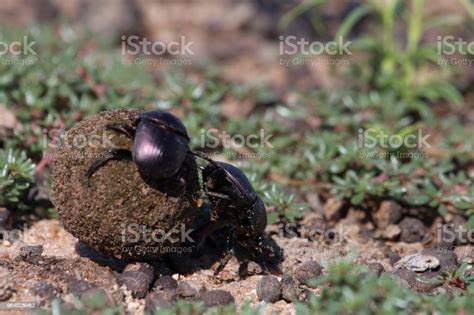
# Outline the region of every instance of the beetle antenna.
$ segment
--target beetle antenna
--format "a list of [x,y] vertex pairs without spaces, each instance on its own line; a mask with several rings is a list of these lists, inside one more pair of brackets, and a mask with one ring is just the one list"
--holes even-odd
[[201,158],[204,159],[210,163],[214,165],[217,165],[216,162],[208,157],[202,152],[197,151],[193,151],[189,150],[188,152],[191,154]]
[[171,131],[179,135],[184,138],[189,142],[190,140],[189,136],[178,129],[163,123],[157,119],[152,118],[148,118],[148,120],[154,123],[160,127]]

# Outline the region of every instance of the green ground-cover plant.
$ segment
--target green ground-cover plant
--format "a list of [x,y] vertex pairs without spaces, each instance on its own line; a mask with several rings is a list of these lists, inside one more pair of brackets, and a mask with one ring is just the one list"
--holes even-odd
[[312,296],[309,303],[297,305],[297,314],[412,314],[431,314],[435,313],[450,314],[464,313],[473,307],[472,297],[474,293],[473,286],[468,286],[464,288],[466,295],[462,296],[456,296],[451,299],[445,294],[433,296],[417,293],[399,285],[396,280],[386,275],[379,276],[367,272],[365,268],[355,264],[350,256],[338,259],[327,266],[327,274],[317,279],[312,280],[312,285],[321,289],[320,294]]
[[17,39],[26,36],[35,43],[34,48],[35,53],[33,62],[20,65],[0,62],[0,102],[13,110],[18,120],[24,126],[23,130],[15,130],[14,136],[5,140],[5,146],[16,147],[26,150],[29,156],[36,161],[40,159],[45,144],[41,141],[47,129],[63,129],[70,126],[82,117],[108,109],[133,106],[142,108],[148,102],[136,92],[138,86],[150,85],[151,81],[146,71],[138,67],[117,66],[120,62],[120,54],[116,51],[111,51],[109,45],[107,54],[103,53],[104,46],[98,47],[90,52],[82,48],[88,45],[105,45],[101,40],[88,42],[85,36],[64,26],[57,29],[52,26],[32,27],[27,34],[17,30],[2,30],[2,35],[7,38]]
[[33,176],[35,170],[35,166],[30,159],[28,159],[25,152],[11,149],[6,150],[0,149],[0,206],[17,207],[24,207],[21,203],[21,198],[27,189],[30,187],[34,180]]
[[439,284],[441,285],[445,284],[451,286],[464,290],[469,286],[470,286],[474,283],[474,279],[471,273],[472,265],[465,263],[463,263],[460,267],[452,271],[448,272],[442,272],[433,278],[417,278],[417,280],[427,283]]

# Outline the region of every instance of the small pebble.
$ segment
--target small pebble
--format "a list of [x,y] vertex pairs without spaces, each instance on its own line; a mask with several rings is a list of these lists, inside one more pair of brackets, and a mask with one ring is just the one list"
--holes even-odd
[[104,305],[108,307],[113,307],[115,304],[110,294],[106,294],[108,293],[102,288],[96,288],[90,290],[86,292],[82,295],[81,300],[84,302],[89,301],[92,299],[96,298],[99,294],[101,298],[101,301],[103,301]]
[[381,229],[378,229],[374,235],[375,238],[388,240],[391,241],[396,241],[399,237],[401,233],[401,229],[398,225],[392,224],[389,225]]
[[263,270],[262,269],[260,265],[252,261],[249,261],[249,262],[241,264],[239,268],[239,276],[244,277],[244,278],[249,276],[261,274]]
[[324,216],[326,220],[331,221],[336,221],[342,218],[346,215],[347,211],[347,207],[345,207],[344,203],[334,198],[329,198],[326,202],[323,207]]
[[48,299],[48,300],[52,299],[55,295],[56,291],[56,288],[50,283],[49,282],[44,280],[39,280],[41,281],[36,282],[31,289],[31,291],[33,295]]
[[425,236],[428,232],[426,226],[419,220],[414,218],[406,217],[398,224],[401,230],[400,241],[404,242],[409,243],[421,242]]
[[14,286],[12,282],[9,281],[8,277],[3,277],[1,278],[0,279],[0,301],[5,301],[9,299],[11,297],[14,290]]
[[41,259],[41,256],[43,252],[43,246],[41,245],[35,245],[33,246],[24,246],[20,247],[20,251],[19,254],[16,259],[19,260],[27,262],[33,264],[38,264]]
[[320,276],[322,273],[322,267],[315,261],[311,260],[304,263],[298,267],[296,269],[294,273],[295,277],[300,283],[304,284],[308,284],[308,281],[313,278]]
[[157,279],[157,280],[154,285],[154,290],[157,291],[163,290],[166,289],[178,289],[178,283],[172,276],[166,275]]
[[80,298],[88,292],[97,288],[98,287],[94,284],[83,280],[74,280],[69,283],[67,292],[79,298]]
[[7,229],[9,229],[11,225],[11,213],[7,208],[1,207],[0,208],[0,230]]
[[176,301],[176,294],[172,294],[170,289],[167,289],[163,292],[153,292],[147,295],[145,301],[145,312],[151,314],[155,314],[157,310],[162,309],[167,309],[172,308]]
[[295,302],[299,300],[299,290],[297,286],[297,283],[293,276],[289,275],[290,274],[286,274],[282,276],[281,283],[282,297],[285,301],[290,302]]
[[369,263],[368,265],[367,263],[368,270],[373,273],[379,276],[385,271],[384,267],[379,263]]
[[420,252],[404,257],[394,264],[395,269],[399,269],[404,268],[416,272],[423,272],[432,270],[436,269],[440,266],[440,262],[435,256],[423,254]]
[[235,299],[234,298],[228,291],[222,290],[211,290],[203,293],[201,297],[204,302],[206,306],[211,307],[219,305],[225,305],[235,303]]
[[385,247],[383,251],[383,252],[385,255],[389,260],[391,265],[393,266],[396,262],[400,260],[401,258],[399,255],[388,247]]
[[414,272],[410,270],[402,268],[404,269],[398,269],[390,275],[396,280],[397,280],[398,284],[405,287],[410,288],[415,291],[425,293],[430,292],[437,287],[441,284],[433,283],[429,283],[416,280],[421,277]]
[[457,269],[458,265],[457,261],[457,257],[454,251],[449,249],[443,248],[444,249],[430,248],[426,248],[420,252],[424,255],[433,256],[437,258],[439,262],[440,266],[439,267],[439,272],[449,272],[453,270]]
[[179,296],[184,297],[182,298],[196,297],[203,293],[207,289],[201,285],[196,282],[192,281],[180,281],[178,285],[178,292]]
[[146,295],[152,283],[154,276],[154,270],[152,266],[148,264],[144,263],[136,263],[127,265],[122,273],[117,276],[117,280],[120,286],[124,285],[127,289],[131,291],[133,296],[139,298],[144,298]]
[[402,218],[403,214],[403,208],[397,203],[393,201],[387,200],[381,203],[379,208],[374,212],[372,214],[373,219],[378,228],[382,229],[392,224],[396,224]]
[[264,276],[260,281],[257,286],[257,295],[259,300],[262,301],[262,300],[268,303],[274,303],[280,300],[282,295],[282,288],[278,279],[274,276]]

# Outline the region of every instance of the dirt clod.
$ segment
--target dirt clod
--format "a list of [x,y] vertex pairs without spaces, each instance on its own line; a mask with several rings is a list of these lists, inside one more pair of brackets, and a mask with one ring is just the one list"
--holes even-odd
[[144,298],[146,295],[152,283],[154,276],[154,270],[152,266],[148,264],[144,263],[136,263],[127,265],[125,269],[122,273],[117,276],[117,281],[121,286],[124,285],[127,289],[131,291],[133,296],[139,298]]
[[316,277],[321,275],[322,273],[322,268],[316,261],[312,260],[304,263],[298,267],[296,269],[294,273],[295,278],[301,283],[303,284],[307,284],[309,280]]
[[435,274],[427,274],[423,276],[419,275],[413,271],[403,268],[399,269],[392,273],[396,280],[399,278],[398,283],[402,286],[406,286],[418,292],[423,292],[425,293],[430,292],[437,287],[441,284],[423,282],[418,280],[420,278],[432,278]]
[[401,230],[399,226],[394,224],[391,224],[381,229],[378,229],[376,233],[374,235],[375,238],[381,238],[387,240],[394,241],[398,239],[401,233]]
[[172,307],[176,301],[176,291],[166,289],[166,290],[162,292],[153,292],[147,295],[145,301],[145,314],[155,314],[156,311],[162,309],[168,309]]
[[172,276],[166,275],[159,278],[158,278],[154,285],[154,288],[152,288],[156,291],[159,291],[167,289],[174,289],[174,290],[178,289],[178,283]]
[[40,280],[34,284],[31,290],[32,294],[46,299],[51,300],[55,295],[57,290],[56,289],[54,285],[53,285],[49,282],[44,280]]
[[230,293],[230,292],[223,290],[211,290],[203,293],[201,298],[204,302],[206,306],[211,307],[219,305],[225,305],[235,303],[235,299],[234,298]]
[[453,270],[457,268],[458,267],[456,254],[451,250],[446,249],[426,248],[428,249],[423,249],[421,253],[425,255],[429,255],[433,256],[437,258],[439,262],[439,271],[442,272],[448,272]]
[[14,285],[11,280],[9,276],[8,277],[9,273],[7,270],[3,270],[3,267],[0,271],[0,301],[5,301],[9,299],[14,291]]
[[178,285],[178,295],[184,298],[191,298],[196,297],[200,295],[206,291],[206,288],[194,281],[180,281]]
[[428,231],[424,224],[419,220],[414,218],[406,217],[399,224],[401,232],[400,240],[407,243],[411,243],[420,242],[424,238]]
[[285,301],[290,302],[295,302],[299,300],[300,300],[300,291],[297,285],[297,282],[292,275],[288,274],[284,274],[281,280],[282,297]]
[[346,213],[346,208],[343,202],[338,200],[334,198],[329,198],[324,205],[323,210],[325,219],[329,221],[336,221],[344,217]]
[[282,296],[282,290],[281,285],[278,279],[274,276],[264,276],[260,281],[257,286],[257,296],[260,301],[264,301],[270,303],[274,303],[280,300]]
[[17,255],[16,260],[21,260],[32,264],[36,264],[41,260],[41,256],[44,250],[42,245],[36,245],[32,246],[24,246],[20,247],[20,251],[18,257]]
[[11,215],[10,211],[6,208],[2,207],[0,207],[0,229],[4,230],[5,229],[9,229],[11,224]]
[[393,201],[387,201],[383,201],[377,211],[372,214],[373,220],[378,228],[384,228],[391,224],[395,224],[401,220],[403,213],[403,208],[397,203]]
[[244,278],[249,276],[261,274],[262,272],[263,271],[261,266],[255,262],[251,261],[250,261],[245,264],[242,264],[239,269],[239,275]]
[[367,263],[368,270],[373,273],[379,276],[385,271],[384,267],[379,263],[369,263],[368,265]]
[[86,294],[88,292],[97,288],[95,284],[88,282],[84,280],[72,280],[69,284],[68,289],[68,293],[80,298]]
[[411,255],[406,256],[399,260],[394,266],[395,268],[399,269],[401,268],[410,270],[416,272],[424,272],[428,270],[433,270],[437,269],[440,265],[439,261],[436,257],[432,255],[428,255],[420,253],[416,253]]

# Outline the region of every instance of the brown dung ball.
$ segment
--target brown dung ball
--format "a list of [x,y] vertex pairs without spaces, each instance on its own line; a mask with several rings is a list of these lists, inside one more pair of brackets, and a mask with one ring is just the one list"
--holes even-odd
[[[180,197],[173,197],[148,186],[140,175],[134,162],[130,160],[111,160],[97,170],[89,179],[84,174],[94,161],[105,154],[111,147],[131,149],[133,141],[117,131],[106,128],[106,124],[123,122],[130,123],[129,115],[139,115],[139,110],[121,109],[101,113],[88,117],[69,130],[58,148],[51,152],[53,160],[53,194],[54,204],[67,231],[92,248],[119,258],[137,259],[155,257],[174,251],[181,242],[183,233],[190,229],[197,213],[197,205],[200,190],[195,159],[190,155],[185,159],[187,174],[187,184],[185,192]],[[168,238],[163,236],[169,232]]]

